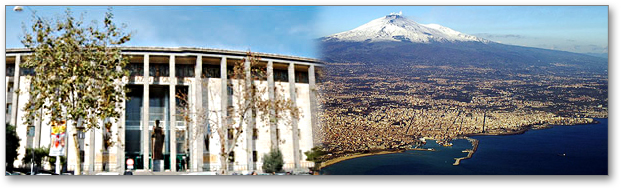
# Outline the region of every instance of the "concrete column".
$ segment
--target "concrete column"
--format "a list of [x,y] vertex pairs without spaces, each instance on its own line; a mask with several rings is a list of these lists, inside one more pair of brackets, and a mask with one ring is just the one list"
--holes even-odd
[[[228,126],[227,122],[228,108],[228,102],[227,71],[227,59],[226,57],[222,57],[220,65],[221,67],[221,121],[221,127],[223,128],[222,132],[227,133]],[[220,146],[225,146],[225,149],[228,148],[228,139],[225,139],[221,142],[225,142],[225,144]],[[225,170],[227,170],[228,169],[223,167],[228,163],[220,163],[221,168]],[[223,134],[222,137],[227,138],[227,134]],[[217,156],[220,157],[220,155]]]
[[175,75],[176,74],[175,61],[175,55],[170,55],[169,62],[169,71],[170,77],[169,75],[170,80],[169,89],[169,114],[170,122],[169,126],[170,132],[169,136],[170,156],[170,171],[176,172],[176,152],[177,154],[176,145],[176,99],[175,95],[176,91],[176,85],[177,83]]
[[43,109],[39,109],[40,116],[35,119],[35,131],[34,142],[34,146],[35,148],[39,148],[40,146],[41,132],[43,117]]
[[[296,170],[301,167],[300,166],[299,142],[298,127],[298,119],[292,117],[291,119],[292,129],[292,133],[294,156],[294,166]],[[296,97],[295,76],[294,63],[290,63],[288,69],[289,86],[290,92],[290,99],[293,103],[293,107],[297,109]]]
[[149,144],[150,139],[149,134],[149,54],[144,54],[144,61],[143,84],[143,103],[142,126],[142,138],[143,160],[143,164],[145,171],[150,169],[149,165],[150,161],[149,155],[150,153],[150,148]]
[[88,166],[88,173],[86,173],[91,175],[94,174],[95,168],[95,148],[96,150],[95,141],[95,128],[93,128],[89,130],[89,135],[88,140],[89,138],[88,144],[89,145],[84,147],[88,147],[87,151],[88,157],[88,162],[87,160]]
[[272,61],[268,61],[267,66],[267,71],[268,93],[268,97],[270,101],[269,117],[270,131],[270,135],[271,149],[278,149],[278,141],[276,131],[277,133],[277,124],[275,118],[274,101],[275,103],[275,94],[274,96],[275,87],[273,71],[273,63]]
[[253,94],[251,94],[252,82],[253,82],[251,70],[251,64],[249,60],[247,60],[251,57],[247,57],[246,61],[244,63],[244,69],[246,76],[245,84],[246,86],[246,90],[251,92],[244,92],[248,94],[245,101],[246,108],[249,109],[246,113],[246,126],[245,130],[246,140],[247,162],[247,170],[253,170],[253,162],[252,158],[253,146],[253,140],[252,138],[254,125],[253,124],[253,117],[252,117],[254,109],[252,98]]
[[311,64],[308,70],[309,84],[310,109],[311,113],[311,128],[312,136],[313,140],[312,141],[314,146],[316,146],[315,141],[319,142],[318,141],[317,132],[319,130],[317,127],[317,118],[318,120],[317,113],[317,99],[316,95],[317,91],[315,81],[315,66]]
[[20,86],[20,71],[21,55],[17,54],[15,59],[15,63],[14,76],[13,80],[14,84],[13,83],[14,88],[13,92],[11,113],[10,124],[17,128],[16,122],[17,120],[18,104],[18,100],[19,94],[17,93]]
[[[196,85],[196,105],[198,105],[198,111],[196,117],[197,120],[200,121],[200,131],[201,135],[198,135],[196,139],[199,148],[198,149],[199,154],[198,158],[199,168],[201,168],[201,171],[205,171],[204,166],[205,160],[204,162],[203,157],[210,155],[205,153],[204,148],[206,146],[204,138],[210,138],[207,136],[207,126],[209,123],[209,107],[207,101],[207,97],[203,97],[203,88],[209,80],[203,78],[203,56],[199,54],[196,58],[196,66],[194,66],[194,78]],[[209,170],[209,168],[206,169]]]
[[207,109],[201,105],[203,105],[202,88],[203,87],[202,80],[202,56],[199,55],[196,60],[195,73],[195,84],[194,82],[195,90],[194,96],[195,101],[196,113],[194,120],[196,121],[195,129],[193,135],[194,138],[191,139],[194,145],[197,171],[203,171],[203,159],[204,153],[203,149],[205,128],[205,124],[201,118],[202,116],[198,114],[206,113],[205,109]]
[[119,120],[120,121],[117,125],[119,126],[117,130],[118,139],[114,139],[114,140],[119,141],[120,144],[115,146],[117,150],[116,154],[117,158],[117,172],[121,172],[125,171],[125,160],[126,162],[125,153],[125,149],[126,145],[125,138],[125,131],[126,127],[125,123],[126,113],[126,99],[122,99],[120,107],[121,107],[121,116]]

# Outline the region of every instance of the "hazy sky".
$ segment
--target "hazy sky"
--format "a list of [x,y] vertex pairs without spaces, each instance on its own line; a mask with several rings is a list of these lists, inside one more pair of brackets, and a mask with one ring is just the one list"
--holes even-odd
[[[317,58],[315,39],[332,34],[349,30],[390,13],[402,11],[404,16],[422,24],[436,23],[464,33],[503,43],[510,44],[583,53],[608,53],[608,6],[396,6],[329,6],[315,7],[261,6],[257,7],[169,6],[114,6],[115,22],[128,24],[127,31],[132,31],[134,36],[127,46],[151,46],[174,47],[183,46],[228,49],[245,51],[249,49],[253,51]],[[64,14],[65,6],[38,6],[26,7],[20,12],[14,12],[12,6],[6,6],[6,48],[23,47],[19,40],[22,33],[22,23],[31,24],[31,9],[42,17],[50,17]],[[76,17],[85,12],[85,22],[97,19],[100,23],[107,8],[103,6],[97,7],[80,6],[71,8]]]
[[318,15],[320,26],[318,33],[323,36],[353,29],[374,19],[396,12],[402,11],[403,16],[422,24],[439,24],[467,34],[473,35],[490,40],[509,44],[585,53],[608,53],[608,6],[602,6],[356,6],[336,7],[322,7]]
[[[205,6],[113,6],[114,22],[127,24],[126,31],[134,32],[133,38],[125,46],[197,47],[212,48],[270,53],[317,58],[314,40],[318,37],[314,31],[316,20],[317,7],[273,7],[269,6],[247,7],[219,6],[221,7]],[[36,6],[26,7],[20,12],[13,11],[14,6],[6,6],[6,48],[23,47],[19,38],[23,36],[22,23],[30,25],[32,18],[31,9],[40,17],[53,17],[57,15],[63,15],[67,7],[63,6]],[[84,21],[89,24],[93,19],[101,23],[108,6],[78,6],[70,7],[75,17],[79,17],[80,13],[86,12]]]

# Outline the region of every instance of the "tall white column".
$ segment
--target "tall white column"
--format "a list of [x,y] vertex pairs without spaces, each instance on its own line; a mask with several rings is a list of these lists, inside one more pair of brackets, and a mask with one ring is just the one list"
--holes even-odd
[[88,155],[88,160],[84,161],[88,164],[88,174],[92,175],[93,173],[94,175],[95,167],[95,148],[96,150],[95,141],[95,128],[93,128],[89,130],[89,135],[88,140],[89,138],[88,146],[84,146],[87,147]]
[[274,78],[273,67],[273,63],[272,61],[268,61],[267,66],[267,71],[268,93],[268,97],[270,101],[269,115],[270,119],[269,118],[270,130],[270,138],[271,146],[270,144],[271,149],[278,149],[277,128],[277,123],[275,123],[275,113],[274,106],[275,108],[274,102],[276,101],[274,92],[275,90]]
[[177,154],[176,145],[176,99],[175,95],[176,91],[176,85],[177,83],[175,73],[176,75],[176,71],[175,64],[176,64],[175,55],[170,55],[169,60],[169,71],[170,77],[169,75],[170,80],[169,89],[169,116],[170,120],[169,127],[170,132],[169,137],[169,143],[170,149],[169,147],[170,155],[169,157],[170,161],[170,171],[175,172],[176,170],[176,152]]
[[[247,170],[253,170],[253,162],[252,158],[253,146],[253,142],[252,138],[254,125],[253,124],[253,119],[252,115],[254,110],[252,104],[252,99],[251,99],[253,95],[248,92],[244,92],[248,94],[246,98],[251,98],[245,100],[245,106],[251,110],[246,112],[246,128],[244,129],[246,137],[246,149],[247,157],[246,155],[247,161],[246,159],[247,165]],[[246,87],[245,90],[251,91],[252,83],[253,82],[251,70],[251,64],[249,60],[247,60],[251,57],[247,57],[246,61],[244,63],[244,70],[246,77],[245,83]]]
[[[118,140],[117,138],[116,141],[120,141],[118,145],[114,146],[116,147],[117,165],[117,172],[121,172],[125,171],[125,162],[127,158],[125,158],[125,146],[126,148],[125,134],[126,124],[125,126],[126,112],[126,99],[122,99],[120,107],[121,107],[121,116],[119,120],[120,121],[117,125],[120,127],[117,130]],[[122,87],[125,88],[125,86]]]
[[[199,171],[203,171],[203,167],[204,163],[203,158],[205,153],[203,152],[205,134],[206,122],[208,122],[206,115],[201,116],[200,114],[207,114],[209,108],[204,104],[205,100],[203,100],[203,82],[207,82],[202,79],[202,56],[198,54],[195,67],[195,83],[194,83],[196,91],[195,92],[195,99],[197,108],[197,112],[195,120],[200,121],[197,125],[197,131],[196,129],[197,134],[193,135],[196,137],[193,140],[196,146],[196,152],[197,168]],[[200,117],[206,117],[203,119]]]
[[145,170],[149,170],[149,166],[150,160],[149,156],[150,150],[149,141],[150,143],[149,130],[149,54],[144,54],[144,61],[143,84],[143,100],[142,129],[142,133],[143,165]]
[[17,93],[20,86],[20,71],[21,55],[17,54],[15,60],[15,65],[13,81],[15,83],[13,84],[14,88],[13,92],[11,113],[10,124],[17,128],[16,122],[17,120],[18,105],[18,101],[19,93]]
[[41,132],[43,116],[43,109],[39,109],[40,116],[36,118],[35,119],[35,131],[34,142],[34,146],[35,148],[39,148],[40,146]]
[[317,127],[317,99],[316,95],[317,91],[315,81],[315,66],[311,64],[308,70],[309,83],[309,87],[310,106],[311,116],[311,131],[313,140],[312,141],[314,146],[318,144],[314,143],[317,141],[318,143],[317,131],[319,130]]
[[[227,71],[227,57],[222,57],[220,65],[221,69],[220,68],[221,78],[221,122],[221,126],[219,127],[223,128],[222,132],[227,133],[228,129],[227,117],[228,113],[228,102]],[[225,139],[221,141],[226,143],[225,144],[220,146],[224,146],[226,150],[228,147],[228,139]],[[220,163],[223,170],[227,170],[229,168],[224,168],[226,165],[226,163]],[[228,134],[225,134],[221,136],[225,137],[223,138],[228,138]]]
[[[298,124],[298,120],[299,119],[291,117],[292,130],[293,148],[294,154],[293,152],[294,158],[294,166],[296,170],[300,168],[300,162],[299,145]],[[294,63],[290,63],[288,69],[289,86],[290,92],[290,98],[293,103],[293,108],[297,108],[295,80],[295,72]]]

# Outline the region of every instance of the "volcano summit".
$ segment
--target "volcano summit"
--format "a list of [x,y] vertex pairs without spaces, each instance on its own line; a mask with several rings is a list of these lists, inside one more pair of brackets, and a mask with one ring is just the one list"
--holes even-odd
[[474,36],[468,35],[437,24],[420,24],[404,17],[399,13],[391,13],[391,14],[371,21],[352,30],[330,35],[324,38],[323,41],[357,42],[384,42],[388,41],[421,43],[440,42],[476,42],[489,43],[490,41]]

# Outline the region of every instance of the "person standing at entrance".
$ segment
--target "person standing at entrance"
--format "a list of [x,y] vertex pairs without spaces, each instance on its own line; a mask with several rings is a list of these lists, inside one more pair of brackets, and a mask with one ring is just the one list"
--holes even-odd
[[164,167],[163,156],[163,148],[165,137],[165,135],[162,129],[159,125],[160,120],[156,120],[155,122],[155,126],[151,135],[153,148],[152,146],[153,154],[152,152],[153,158],[153,171],[159,171],[159,172],[163,171]]

